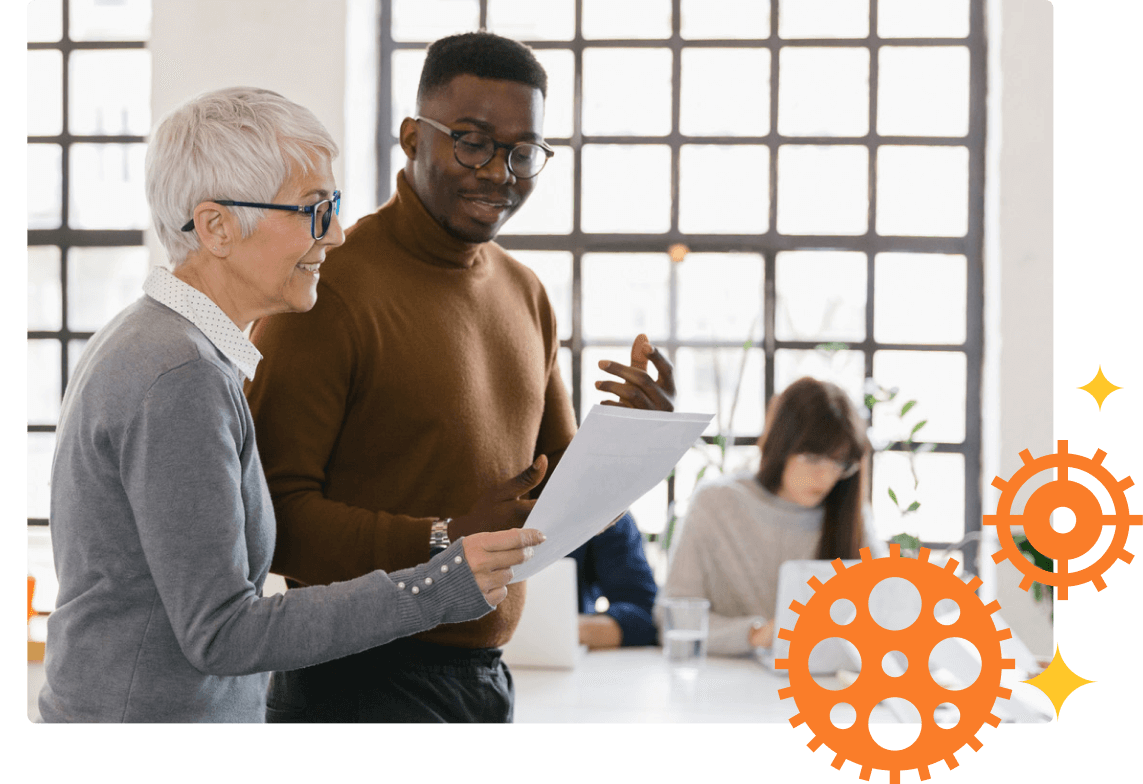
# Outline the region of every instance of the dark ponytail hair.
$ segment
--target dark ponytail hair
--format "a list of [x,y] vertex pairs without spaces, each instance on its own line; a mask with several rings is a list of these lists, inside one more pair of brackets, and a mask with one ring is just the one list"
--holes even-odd
[[850,462],[858,462],[860,467],[857,473],[836,483],[824,500],[824,516],[816,559],[857,558],[864,543],[861,510],[870,447],[864,424],[843,390],[834,384],[809,377],[803,377],[789,385],[783,392],[773,398],[768,408],[765,429],[758,442],[762,453],[758,481],[771,493],[778,493],[787,460],[793,455],[803,453],[823,455]]

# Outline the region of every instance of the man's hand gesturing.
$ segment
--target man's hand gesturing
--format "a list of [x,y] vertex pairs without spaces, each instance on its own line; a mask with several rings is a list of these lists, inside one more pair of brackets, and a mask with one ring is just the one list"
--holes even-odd
[[[622,383],[612,380],[596,381],[595,388],[618,396],[619,401],[605,400],[601,404],[649,410],[673,411],[676,392],[673,376],[673,365],[658,349],[653,347],[645,334],[639,334],[632,345],[631,366],[607,360],[600,361],[599,365],[601,369],[622,379]],[[648,361],[654,364],[659,378],[654,379],[647,373]]]

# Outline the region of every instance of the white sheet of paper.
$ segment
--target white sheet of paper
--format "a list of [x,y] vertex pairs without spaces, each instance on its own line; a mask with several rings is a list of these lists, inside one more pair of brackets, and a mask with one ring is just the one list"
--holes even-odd
[[513,569],[515,582],[525,579],[567,555],[603,529],[667,476],[712,420],[714,415],[651,411],[596,405],[589,412],[547,483],[529,516],[526,527],[541,530],[548,539],[536,548],[532,559]]

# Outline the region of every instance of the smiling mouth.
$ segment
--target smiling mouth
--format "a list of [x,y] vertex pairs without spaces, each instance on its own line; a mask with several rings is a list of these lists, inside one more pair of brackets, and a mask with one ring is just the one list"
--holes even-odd
[[295,266],[305,272],[312,274],[317,274],[320,266],[322,262],[318,262],[314,263],[300,263]]
[[476,217],[491,222],[497,220],[507,211],[514,207],[515,203],[509,199],[500,198],[474,194],[461,194],[462,198],[472,207]]

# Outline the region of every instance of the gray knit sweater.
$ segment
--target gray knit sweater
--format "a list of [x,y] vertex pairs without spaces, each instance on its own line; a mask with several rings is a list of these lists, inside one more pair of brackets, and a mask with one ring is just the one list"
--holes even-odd
[[350,581],[262,597],[274,545],[275,522],[238,370],[198,328],[176,312],[145,295],[91,338],[67,391],[58,430],[51,489],[51,534],[60,590],[48,627],[44,686],[38,702],[45,721],[263,721],[268,671],[296,669],[354,653],[445,623],[476,619],[490,610],[465,560],[459,541],[427,564],[387,575],[379,570]]
[[[750,472],[705,481],[694,493],[671,556],[666,583],[658,597],[702,597],[711,601],[708,652],[727,655],[749,653],[748,635],[754,621],[765,622],[774,617],[777,598],[777,580],[780,563],[789,560],[815,558],[824,512],[822,507],[806,508],[778,497],[764,489]],[[875,558],[883,553],[885,547],[876,541],[868,526],[869,514],[865,514],[865,538]]]

